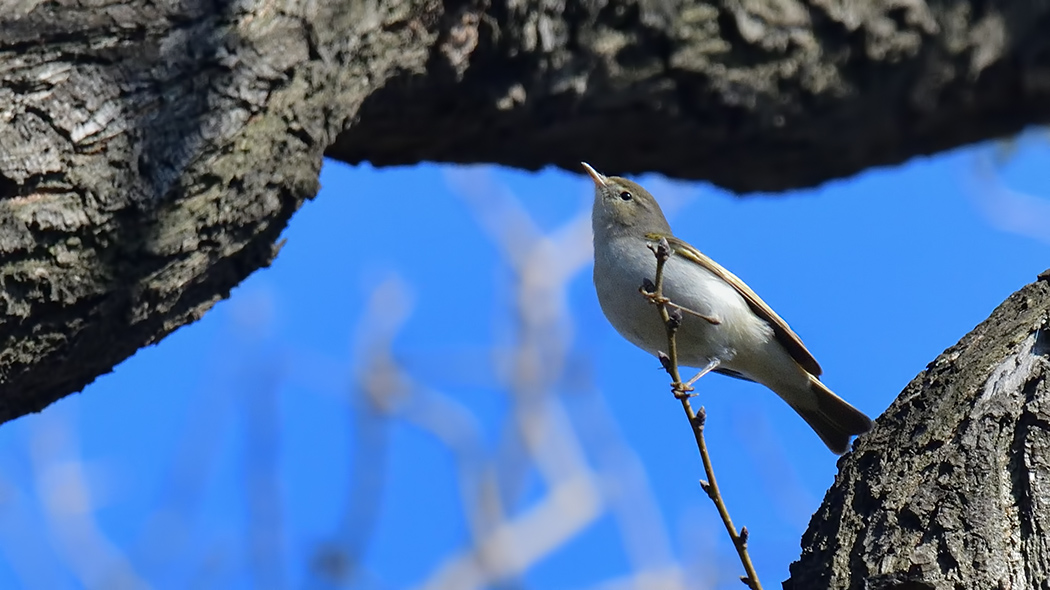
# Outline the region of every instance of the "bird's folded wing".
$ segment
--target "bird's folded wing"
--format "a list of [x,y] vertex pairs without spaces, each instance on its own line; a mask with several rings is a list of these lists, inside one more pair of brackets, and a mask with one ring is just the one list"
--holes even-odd
[[740,279],[713,260],[683,241],[672,236],[661,236],[653,234],[648,238],[655,239],[666,238],[676,254],[699,264],[729,284],[742,295],[754,312],[770,324],[774,330],[775,337],[801,367],[815,376],[821,375],[823,369],[804,345],[798,335],[794,333],[784,320],[779,316],[749,287]]

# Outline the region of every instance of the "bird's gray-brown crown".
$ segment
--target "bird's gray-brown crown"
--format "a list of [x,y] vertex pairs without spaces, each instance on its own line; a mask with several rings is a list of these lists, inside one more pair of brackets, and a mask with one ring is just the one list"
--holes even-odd
[[672,235],[671,229],[655,198],[645,189],[633,181],[615,176],[607,177],[598,172],[587,163],[580,163],[595,183],[595,200],[592,217],[595,232],[605,232],[620,233],[627,229],[631,234],[642,237],[648,234]]

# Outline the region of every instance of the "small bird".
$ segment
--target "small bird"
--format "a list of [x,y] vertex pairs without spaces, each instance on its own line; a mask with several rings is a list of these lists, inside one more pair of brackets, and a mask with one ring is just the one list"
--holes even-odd
[[663,295],[684,311],[676,336],[679,364],[702,369],[696,378],[711,371],[762,384],[776,393],[805,420],[834,454],[846,453],[851,436],[871,430],[871,420],[820,382],[821,367],[788,325],[743,281],[686,242],[675,237],[655,198],[638,184],[624,178],[603,176],[587,163],[581,163],[596,186],[592,215],[595,262],[594,282],[602,311],[616,330],[631,343],[654,355],[668,347],[667,333],[657,308],[638,292],[645,281],[654,281],[657,260],[647,245],[666,238],[672,253],[664,266]]

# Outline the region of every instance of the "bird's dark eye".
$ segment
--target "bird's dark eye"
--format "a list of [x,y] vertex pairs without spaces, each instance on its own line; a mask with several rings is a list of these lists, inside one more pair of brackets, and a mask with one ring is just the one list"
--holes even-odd
[[619,196],[622,200],[627,201],[632,200],[633,196],[630,192],[626,191],[624,191],[619,194]]

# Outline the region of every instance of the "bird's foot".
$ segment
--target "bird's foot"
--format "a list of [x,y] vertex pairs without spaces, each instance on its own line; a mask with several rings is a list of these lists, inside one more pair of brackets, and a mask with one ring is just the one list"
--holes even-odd
[[655,287],[647,280],[645,285],[639,288],[639,292],[651,303],[655,305],[665,305],[670,303],[670,299],[666,297],[657,295],[655,291]]
[[672,384],[672,390],[675,398],[680,400],[694,397],[698,395],[690,385],[686,384]]

